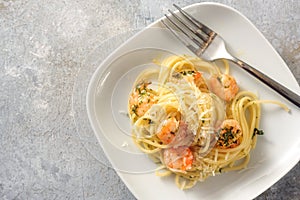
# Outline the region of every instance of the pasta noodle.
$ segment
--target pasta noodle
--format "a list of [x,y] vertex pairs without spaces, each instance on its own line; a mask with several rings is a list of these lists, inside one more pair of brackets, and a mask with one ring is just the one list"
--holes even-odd
[[[201,59],[183,55],[185,56],[171,56],[162,61],[159,69],[148,69],[142,72],[137,78],[129,97],[128,111],[132,125],[132,138],[139,149],[150,156],[159,166],[156,172],[157,176],[168,176],[175,173],[175,182],[180,189],[187,189],[192,187],[199,181],[203,181],[210,176],[224,172],[242,169],[246,167],[250,158],[250,151],[256,146],[257,135],[262,134],[259,126],[261,111],[260,104],[266,102],[258,99],[256,95],[249,91],[240,91],[234,78],[229,73],[229,65],[225,60],[220,64],[224,65],[224,74],[216,63],[206,62]],[[265,101],[269,103],[275,103],[287,109],[283,104],[273,101]]]

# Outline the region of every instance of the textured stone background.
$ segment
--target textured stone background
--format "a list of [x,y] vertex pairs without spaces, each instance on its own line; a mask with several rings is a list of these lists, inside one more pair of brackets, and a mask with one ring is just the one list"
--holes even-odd
[[[110,168],[87,122],[84,118],[83,91],[94,68],[86,66],[87,55],[91,54],[100,46],[110,48],[107,38],[121,34],[125,38],[124,34],[136,29],[142,28],[161,17],[174,1],[170,0],[126,0],[122,1],[104,0],[55,0],[0,0],[0,182],[0,199],[134,199],[134,197],[118,177],[114,170]],[[220,0],[219,2],[232,6],[241,12],[253,22],[272,44],[286,62],[300,84],[300,0],[295,0],[286,1],[282,0],[273,1],[255,0],[251,1],[231,0]],[[256,199],[300,199],[299,162],[287,175]],[[184,0],[175,2],[182,6],[202,1]]]

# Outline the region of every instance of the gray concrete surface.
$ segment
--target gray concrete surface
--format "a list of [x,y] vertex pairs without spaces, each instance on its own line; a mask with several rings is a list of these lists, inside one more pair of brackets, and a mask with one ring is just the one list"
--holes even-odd
[[[164,0],[126,0],[122,1],[106,0],[55,0],[0,0],[0,199],[135,199],[108,163],[94,136],[84,113],[84,96],[83,91],[94,68],[88,65],[87,57],[101,46],[110,49],[110,44],[106,39],[121,34],[125,39],[128,31],[142,28],[161,17],[166,10],[175,2],[182,6],[202,1],[186,0],[180,1]],[[216,1],[236,8],[252,21],[271,43],[287,63],[300,84],[300,0],[286,0],[255,0],[251,1],[237,0],[220,0]],[[256,199],[299,199],[300,195],[299,162],[289,173]],[[107,54],[104,50],[102,57]]]

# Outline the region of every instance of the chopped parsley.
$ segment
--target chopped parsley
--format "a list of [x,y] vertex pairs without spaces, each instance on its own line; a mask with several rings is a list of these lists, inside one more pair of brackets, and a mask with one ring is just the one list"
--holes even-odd
[[254,128],[252,139],[255,135],[264,135],[264,131],[262,130],[260,130],[256,128]]
[[148,124],[154,124],[154,121],[148,118],[143,118],[144,121],[147,121]]
[[133,113],[137,115],[136,111],[137,111],[138,106],[137,105],[133,105],[131,110],[132,110]]
[[189,71],[185,71],[179,72],[183,75],[191,75],[195,73],[195,71],[191,70],[187,70]]

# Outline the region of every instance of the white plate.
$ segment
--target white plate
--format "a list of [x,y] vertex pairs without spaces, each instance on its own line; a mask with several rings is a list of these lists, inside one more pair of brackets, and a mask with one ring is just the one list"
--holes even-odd
[[[260,99],[273,99],[282,101],[290,107],[291,113],[286,112],[274,105],[263,105],[261,127],[266,134],[259,137],[256,149],[252,151],[251,158],[248,168],[239,172],[232,172],[209,178],[204,183],[198,183],[193,189],[186,191],[181,191],[175,184],[172,177],[162,178],[155,176],[153,170],[156,166],[142,153],[138,151],[131,140],[129,132],[129,120],[124,113],[127,109],[127,98],[133,82],[138,72],[151,64],[153,58],[161,58],[170,52],[192,54],[165,29],[161,29],[162,25],[158,21],[141,31],[113,52],[98,68],[91,79],[87,93],[87,111],[91,125],[106,155],[125,184],[138,199],[252,199],[259,195],[282,177],[299,161],[300,137],[297,130],[300,117],[300,110],[295,106],[291,104],[264,85],[235,66],[231,66],[232,74],[236,77],[241,88],[249,90],[258,94]],[[227,42],[229,47],[234,54],[299,94],[300,89],[294,77],[282,59],[264,37],[247,18],[237,11],[221,4],[213,3],[201,3],[185,7],[187,11],[219,33]]]

